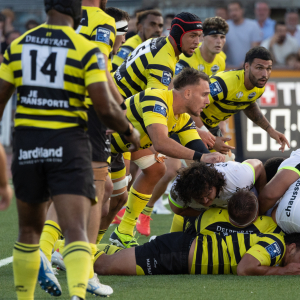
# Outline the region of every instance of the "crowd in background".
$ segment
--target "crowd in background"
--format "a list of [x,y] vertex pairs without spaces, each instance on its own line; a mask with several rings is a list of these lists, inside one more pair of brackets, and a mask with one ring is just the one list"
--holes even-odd
[[[246,52],[251,48],[255,46],[260,45],[268,49],[272,53],[274,61],[273,64],[275,68],[284,69],[295,69],[300,70],[300,38],[299,9],[288,9],[278,22],[270,18],[271,12],[268,2],[260,1],[256,2],[254,7],[255,19],[244,18],[245,12],[242,2],[236,1],[232,1],[225,7],[216,7],[215,11],[215,15],[223,18],[229,23],[229,31],[226,37],[226,42],[224,50],[227,56],[226,64],[227,69],[238,68],[242,67]],[[7,8],[0,11],[0,63],[2,62],[4,52],[11,42],[17,38],[23,33],[14,27],[15,14],[11,9]],[[156,7],[149,7],[136,10],[129,22],[129,30],[126,36],[128,38],[136,34],[136,14],[142,11]],[[163,35],[167,36],[169,32],[171,22],[175,14],[168,14],[164,16],[164,26]],[[25,27],[27,31],[39,25],[39,23],[35,20],[31,19],[26,22]]]

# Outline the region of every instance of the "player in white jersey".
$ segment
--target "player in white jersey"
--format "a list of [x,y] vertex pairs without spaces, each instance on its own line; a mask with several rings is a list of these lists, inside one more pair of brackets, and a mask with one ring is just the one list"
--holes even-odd
[[[277,173],[274,177],[265,187],[259,195],[260,213],[263,214],[270,208],[274,207],[271,215],[273,219],[282,229],[286,234],[300,232],[300,149],[292,152],[289,158],[283,161],[280,165]],[[275,207],[276,202],[278,202]]]

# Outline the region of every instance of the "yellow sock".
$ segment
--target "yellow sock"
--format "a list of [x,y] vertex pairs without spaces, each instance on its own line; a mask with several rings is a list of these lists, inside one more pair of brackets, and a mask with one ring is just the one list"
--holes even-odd
[[50,262],[51,260],[52,250],[56,241],[60,238],[62,237],[62,232],[59,225],[55,222],[49,220],[45,222],[42,233],[40,239],[40,247],[45,255]]
[[174,215],[171,227],[170,232],[181,232],[183,231],[184,219],[182,216],[174,214]]
[[95,254],[94,258],[93,265],[99,257],[106,252],[102,251],[97,251],[96,256]]
[[65,246],[65,239],[61,239],[63,240],[57,240],[55,243],[53,248],[55,252],[58,248],[59,250],[59,252],[62,253]]
[[93,268],[95,254],[96,254],[98,249],[97,248],[96,244],[94,244],[90,243],[91,251],[91,267],[89,277],[89,279],[93,278],[94,274],[94,266]]
[[99,244],[107,230],[108,229],[102,229],[104,230],[99,230],[96,242],[96,245]]
[[63,255],[63,259],[66,266],[67,274],[67,279],[70,296],[77,296],[81,298],[85,299],[87,284],[89,277],[90,270],[91,266],[91,251],[89,243],[81,241],[77,241],[69,244],[64,248]]
[[37,281],[40,264],[40,255],[39,244],[27,244],[16,242],[14,246],[13,253],[13,264],[14,282],[17,294],[18,300],[33,300],[35,288]]
[[131,187],[128,199],[128,202],[125,213],[121,222],[118,227],[118,231],[121,233],[133,236],[133,231],[139,216],[150,199],[152,195],[148,195],[137,192],[133,187]]
[[143,210],[142,213],[142,214],[146,215],[150,217],[153,211],[153,207],[150,207],[146,205]]
[[97,254],[96,252],[94,262],[96,261],[99,256],[96,258],[97,255],[101,252],[103,252],[108,255],[111,255],[123,249],[122,247],[118,247],[114,245],[104,244],[100,244],[96,245],[97,247]]

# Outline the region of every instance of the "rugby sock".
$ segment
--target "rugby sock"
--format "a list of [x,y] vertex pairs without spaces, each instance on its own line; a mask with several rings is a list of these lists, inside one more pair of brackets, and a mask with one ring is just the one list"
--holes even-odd
[[114,246],[116,245],[102,244],[98,244],[97,247],[97,253],[95,254],[94,263],[101,254],[99,255],[100,252],[103,252],[107,254],[107,255],[111,255],[123,249],[122,247]]
[[150,206],[146,205],[142,212],[142,214],[146,215],[150,217],[151,217],[151,215],[153,211],[153,207],[148,207]]
[[87,285],[89,277],[90,270],[92,266],[91,265],[91,251],[90,244],[86,242],[81,241],[77,241],[69,244],[64,248],[63,255],[63,259],[66,266],[67,274],[67,279],[70,296],[77,296],[81,298],[85,299]]
[[54,245],[53,249],[55,250],[53,251],[59,250],[60,253],[62,253],[65,246],[65,239],[61,239],[63,240],[57,240]]
[[181,232],[183,231],[184,219],[182,216],[175,214],[174,215],[171,227],[170,232]]
[[56,241],[60,238],[62,237],[62,232],[59,225],[56,222],[49,220],[45,222],[42,233],[40,239],[40,247],[43,252],[49,261],[51,261],[52,250]]
[[90,242],[91,252],[91,267],[89,275],[89,279],[93,278],[94,274],[94,269],[93,267],[95,254],[96,254],[98,250],[96,245],[91,243]]
[[13,264],[14,282],[17,294],[17,300],[34,300],[34,293],[37,281],[40,264],[40,255],[39,244],[27,244],[16,242],[14,246],[13,253]]
[[93,263],[95,263],[98,258],[103,254],[106,252],[102,251],[97,251],[96,256],[95,254]]
[[133,236],[133,231],[139,216],[150,199],[152,195],[148,195],[137,192],[133,187],[131,187],[128,199],[128,202],[125,213],[121,222],[118,227],[118,231],[123,234],[125,234]]
[[102,229],[104,230],[99,230],[96,242],[96,245],[99,244],[107,230],[108,229]]

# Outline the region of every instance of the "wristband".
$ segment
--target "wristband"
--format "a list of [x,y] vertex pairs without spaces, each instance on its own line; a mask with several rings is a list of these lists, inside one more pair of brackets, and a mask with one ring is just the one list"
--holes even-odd
[[129,123],[128,126],[127,130],[123,133],[123,135],[128,136],[130,136],[132,134],[133,130],[133,125],[132,127],[131,123]]
[[124,102],[120,104],[120,106],[122,110],[126,110],[127,108],[126,103],[125,105],[125,101],[122,101]]
[[202,156],[202,153],[195,151],[193,158],[193,160],[198,161],[200,161]]

